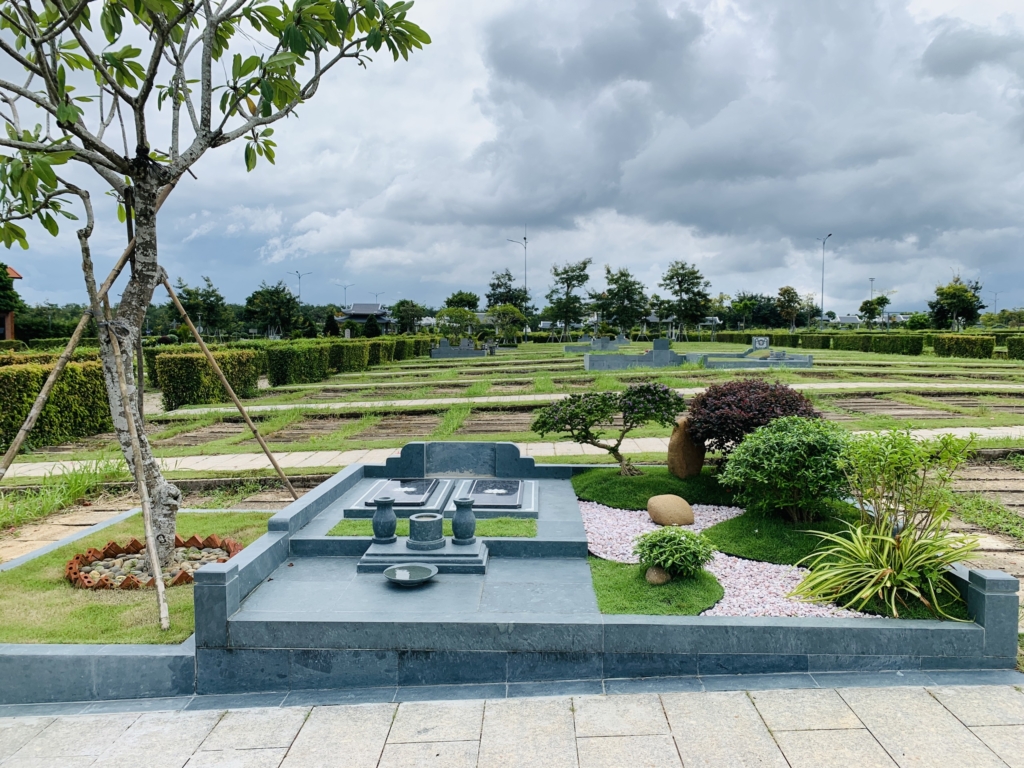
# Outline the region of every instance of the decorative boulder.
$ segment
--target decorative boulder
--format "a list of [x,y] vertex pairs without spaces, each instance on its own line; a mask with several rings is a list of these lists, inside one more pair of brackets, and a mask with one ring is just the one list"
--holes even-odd
[[648,583],[655,586],[659,586],[668,583],[671,579],[671,575],[665,570],[658,566],[653,566],[646,569],[645,578]]
[[694,440],[690,433],[688,416],[679,417],[671,435],[667,452],[667,459],[668,469],[671,474],[681,479],[698,476],[703,468],[706,451],[705,445],[701,442]]
[[653,522],[662,526],[675,526],[692,525],[694,521],[693,511],[688,502],[679,496],[669,494],[652,496],[648,501],[647,510]]

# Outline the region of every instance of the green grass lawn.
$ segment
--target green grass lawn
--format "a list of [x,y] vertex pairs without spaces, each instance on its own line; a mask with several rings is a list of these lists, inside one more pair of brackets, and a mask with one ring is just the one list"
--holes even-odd
[[[159,629],[155,590],[120,591],[116,590],[92,591],[72,587],[63,577],[64,565],[74,555],[113,540],[124,543],[133,536],[141,540],[144,535],[141,516],[137,515],[127,520],[0,574],[0,643],[125,643],[170,644],[183,642],[194,630],[193,585],[173,587],[167,590],[172,629],[164,633]],[[178,533],[185,539],[195,534],[204,537],[214,533],[235,539],[247,546],[265,532],[269,513],[183,513],[178,515]]]
[[595,469],[573,476],[572,481],[575,492],[580,499],[597,502],[613,508],[635,510],[646,510],[648,500],[652,495],[673,494],[680,496],[692,504],[733,505],[733,495],[719,484],[711,469],[706,467],[700,476],[684,480],[674,477],[665,467],[641,467],[642,475],[633,477],[626,477],[619,475],[618,469]]
[[[509,537],[534,538],[537,534],[536,519],[501,518],[477,519],[476,537]],[[368,519],[343,519],[328,532],[327,536],[372,536],[372,521]],[[397,523],[396,536],[409,536],[409,519],[398,519]],[[443,524],[444,536],[453,536],[451,519],[444,519]]]
[[811,523],[795,524],[776,518],[747,513],[725,521],[706,529],[704,533],[717,550],[726,554],[747,559],[773,563],[793,565],[817,549],[822,542],[812,531],[839,532],[846,529],[845,523],[858,521],[857,511],[849,507],[843,508],[837,505],[835,514],[826,519]]
[[653,586],[647,583],[644,577],[645,569],[639,565],[619,563],[594,557],[588,557],[592,578],[600,612],[606,614],[676,615],[697,615],[716,604],[724,596],[724,590],[713,575],[705,571],[691,579],[675,579],[661,586]]

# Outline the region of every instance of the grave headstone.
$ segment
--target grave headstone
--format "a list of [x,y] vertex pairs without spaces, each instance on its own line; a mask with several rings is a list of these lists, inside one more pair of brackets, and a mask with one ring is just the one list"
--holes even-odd
[[344,338],[347,339],[351,339],[351,329],[347,328],[346,328],[344,332]]
[[670,350],[670,339],[656,339],[653,343],[653,350],[663,350],[665,351]]
[[450,341],[446,338],[440,339],[438,347],[441,349],[446,349],[450,348]]
[[764,336],[754,336],[752,339],[751,345],[753,349],[761,351],[769,349],[770,345],[770,337]]

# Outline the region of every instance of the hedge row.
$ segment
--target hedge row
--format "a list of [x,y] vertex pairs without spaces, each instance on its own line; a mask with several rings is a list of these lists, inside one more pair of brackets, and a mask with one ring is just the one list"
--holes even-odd
[[987,336],[960,334],[942,334],[935,335],[933,345],[936,356],[987,359],[992,358],[995,345],[995,337]]
[[20,351],[28,348],[24,341],[13,339],[9,340],[5,339],[0,341],[0,350],[7,350]]
[[[25,353],[18,354],[10,352],[4,353],[0,352],[0,366],[31,365],[48,365],[54,363],[60,356],[61,352],[47,352]],[[99,350],[91,349],[77,349],[72,354],[71,361],[76,362],[99,361]]]
[[[160,380],[164,382],[162,393],[164,408],[169,411],[184,405],[223,402],[228,396],[205,355],[201,353],[163,353],[155,360]],[[213,356],[235,393],[242,398],[257,396],[259,376],[256,353],[247,350],[214,351]]]
[[[113,430],[101,364],[97,362],[71,362],[65,368],[57,380],[35,426],[26,439],[26,447],[39,447],[64,443],[75,439]],[[26,418],[52,367],[38,364],[23,364],[0,367],[0,450],[6,451]]]
[[327,378],[330,371],[330,345],[312,342],[296,343],[268,349],[268,376],[270,385],[275,387],[284,385],[319,382]]
[[[28,341],[28,346],[32,349],[63,349],[70,341],[72,337],[55,337],[51,338],[39,338]],[[97,337],[82,337],[79,342],[80,346],[93,347],[99,347],[99,342]]]
[[1007,357],[1010,359],[1024,359],[1024,336],[1019,335],[1015,336],[1011,336],[1006,339],[1007,353]]

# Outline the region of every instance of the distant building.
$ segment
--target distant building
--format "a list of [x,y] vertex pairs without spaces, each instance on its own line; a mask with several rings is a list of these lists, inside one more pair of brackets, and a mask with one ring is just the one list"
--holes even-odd
[[[13,340],[16,338],[15,333],[15,313],[11,311],[4,312],[0,310],[0,340]],[[22,279],[22,276],[15,270],[8,266],[7,271],[8,276],[12,279]]]
[[382,330],[387,331],[392,330],[394,320],[383,305],[370,303],[356,303],[342,309],[340,315],[336,315],[336,321],[340,323],[347,321],[355,322],[361,325],[365,324],[370,316],[375,316]]
[[846,315],[844,316],[838,316],[835,320],[831,321],[831,324],[840,326],[847,325],[858,326],[862,324],[862,319],[856,315]]

